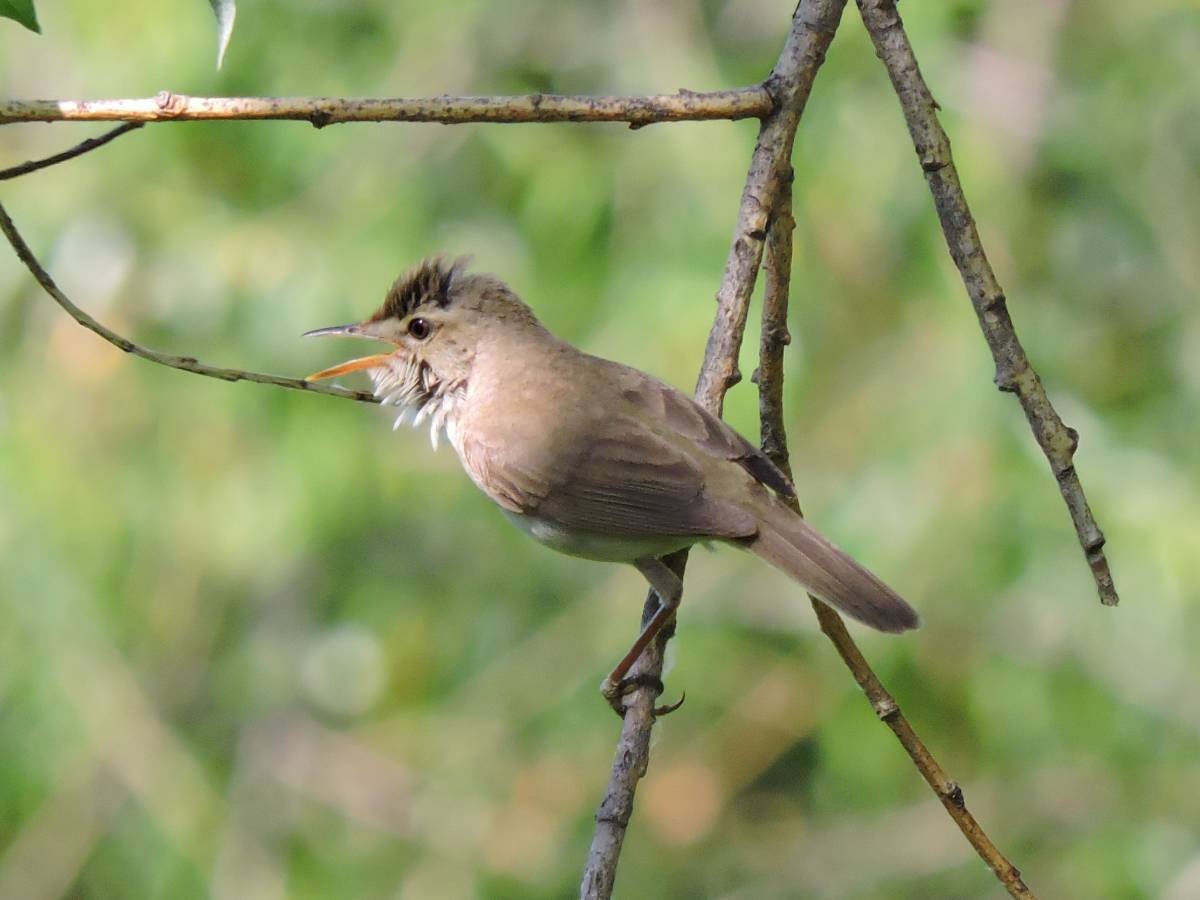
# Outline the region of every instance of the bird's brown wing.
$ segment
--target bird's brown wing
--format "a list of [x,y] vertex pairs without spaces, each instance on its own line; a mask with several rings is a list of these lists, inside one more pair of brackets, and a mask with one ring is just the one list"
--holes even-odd
[[652,414],[657,414],[672,431],[695,442],[702,451],[711,456],[736,462],[759,482],[782,496],[794,497],[794,487],[788,478],[757,446],[753,445],[727,424],[680,391],[645,375],[641,382],[626,391],[625,396]]
[[756,533],[756,517],[739,507],[712,497],[706,492],[704,472],[696,459],[669,436],[663,436],[632,418],[609,419],[601,433],[579,454],[573,464],[529,511],[570,527],[611,534],[720,537],[725,538],[745,537]]
[[[738,465],[755,480],[785,495],[793,491],[787,479],[758,449],[679,391],[629,367],[591,357],[588,362],[598,368],[596,396],[569,397],[573,411],[537,434],[523,429],[521,421],[489,421],[486,438],[476,430],[477,447],[470,439],[464,442],[464,462],[478,484],[500,505],[514,512],[538,515],[568,527],[609,534],[736,538],[754,535],[757,525],[748,500],[726,490],[731,479],[713,466]],[[713,491],[705,472],[723,488]],[[747,478],[746,491],[755,483]]]

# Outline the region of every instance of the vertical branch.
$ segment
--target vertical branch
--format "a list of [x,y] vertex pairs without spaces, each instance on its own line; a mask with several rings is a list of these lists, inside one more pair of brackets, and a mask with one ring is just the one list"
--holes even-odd
[[[915,731],[854,642],[840,616],[832,608],[809,595],[823,633],[828,637],[866,695],[877,716],[890,728],[961,831],[1013,897],[1032,900],[1033,896],[1015,866],[1003,855],[968,810],[961,788],[950,779]],[[778,196],[767,239],[766,274],[759,367],[755,374],[759,390],[762,448],[784,472],[791,476],[783,414],[783,355],[790,338],[786,327],[794,224],[789,184]],[[792,507],[800,514],[799,501],[791,500]]]
[[[733,241],[717,297],[717,314],[711,330],[695,394],[697,401],[719,416],[726,391],[740,380],[737,362],[758,267],[761,263],[770,212],[776,206],[775,197],[787,186],[795,132],[816,75],[841,18],[846,0],[800,0],[783,50],[765,85],[776,103],[773,111],[763,119],[743,190]],[[621,849],[632,811],[636,789],[647,768],[656,693],[651,687],[639,687],[627,695],[622,729],[604,797],[596,814],[596,826],[582,879],[580,896],[586,900],[605,900],[612,895]],[[628,675],[645,683],[661,683],[662,654],[669,635],[664,633],[637,661]],[[682,577],[686,551],[667,559]],[[658,606],[652,591],[647,599],[643,620]]]
[[794,173],[789,167],[768,232],[764,269],[766,278],[763,305],[758,368],[752,379],[758,388],[762,448],[769,458],[791,479],[789,456],[783,413],[784,350],[792,342],[787,323],[790,278],[795,221],[792,210],[792,184]]
[[761,263],[769,218],[777,195],[783,190],[790,173],[790,158],[796,130],[817,73],[839,24],[846,0],[801,0],[794,14],[791,34],[775,67],[765,84],[777,103],[776,110],[763,120],[743,191],[735,233],[717,298],[717,315],[707,343],[704,361],[695,393],[697,401],[718,416],[721,412],[725,393],[741,380],[737,359],[758,268]]
[[995,382],[1000,390],[1016,394],[1037,441],[1046,456],[1072,518],[1079,541],[1091,569],[1102,604],[1116,606],[1119,600],[1103,549],[1105,540],[1092,514],[1074,466],[1074,456],[1079,438],[1077,431],[1065,425],[1049,399],[1016,334],[1003,293],[985,253],[952,159],[950,142],[936,115],[937,105],[924,80],[893,0],[857,0],[864,22],[880,59],[884,62],[901,105],[922,168],[925,173],[949,251],[961,275],[996,365]]

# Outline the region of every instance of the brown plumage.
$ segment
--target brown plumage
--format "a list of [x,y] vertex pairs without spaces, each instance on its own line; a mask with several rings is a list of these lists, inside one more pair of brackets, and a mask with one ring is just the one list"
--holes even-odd
[[[312,377],[368,369],[384,402],[399,406],[419,422],[429,417],[434,435],[444,430],[472,480],[518,525],[547,546],[580,557],[634,563],[663,600],[659,626],[671,617],[682,589],[676,576],[657,558],[697,542],[718,540],[748,549],[792,577],[817,597],[873,627],[895,633],[918,625],[916,613],[889,587],[820,534],[779,499],[792,496],[792,484],[760,450],[683,393],[634,368],[586,354],[549,333],[516,295],[496,278],[466,274],[460,262],[449,266],[439,260],[428,262],[396,282],[380,310],[366,322],[316,332],[365,336],[392,343],[395,351],[347,363]],[[648,639],[645,632],[605,684],[610,701],[621,692],[619,682]]]

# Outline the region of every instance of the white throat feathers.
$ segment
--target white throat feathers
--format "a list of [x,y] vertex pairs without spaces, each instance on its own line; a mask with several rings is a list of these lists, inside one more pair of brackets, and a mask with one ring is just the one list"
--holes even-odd
[[427,364],[410,359],[406,361],[393,356],[388,359],[387,364],[368,370],[374,385],[374,393],[384,407],[393,406],[402,409],[392,425],[394,431],[410,419],[413,427],[418,427],[429,420],[431,445],[436,451],[443,430],[455,451],[459,451],[458,411],[466,393],[466,381],[445,382],[441,380]]

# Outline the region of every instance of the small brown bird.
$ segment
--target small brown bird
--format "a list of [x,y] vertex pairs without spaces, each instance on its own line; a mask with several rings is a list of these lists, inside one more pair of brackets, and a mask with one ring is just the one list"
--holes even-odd
[[602,693],[618,708],[627,672],[649,641],[672,618],[681,598],[682,583],[660,557],[699,542],[721,541],[749,550],[792,577],[816,597],[878,630],[897,633],[918,626],[918,615],[899,595],[823,536],[778,498],[794,496],[792,484],[759,449],[681,392],[636,369],[585,353],[552,335],[506,284],[491,276],[465,273],[463,260],[449,265],[432,259],[397,280],[374,315],[360,323],[317,329],[307,335],[345,335],[369,338],[395,345],[392,351],[359,358],[308,376],[313,381],[365,369],[383,405],[401,407],[395,428],[411,417],[415,426],[429,420],[434,448],[444,432],[470,478],[523,530],[550,548],[581,558],[634,564],[661,601],[656,615],[602,685]]

